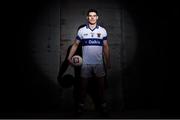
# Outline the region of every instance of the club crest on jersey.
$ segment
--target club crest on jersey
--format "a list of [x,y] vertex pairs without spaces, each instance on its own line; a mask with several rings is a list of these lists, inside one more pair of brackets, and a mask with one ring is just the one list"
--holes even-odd
[[101,35],[101,33],[97,33],[97,37],[100,37]]

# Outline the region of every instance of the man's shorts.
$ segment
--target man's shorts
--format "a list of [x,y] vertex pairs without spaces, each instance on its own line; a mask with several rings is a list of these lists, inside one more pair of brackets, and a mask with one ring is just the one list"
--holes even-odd
[[83,64],[81,70],[81,77],[86,78],[90,78],[94,76],[98,77],[102,77],[105,76],[105,69],[103,64]]

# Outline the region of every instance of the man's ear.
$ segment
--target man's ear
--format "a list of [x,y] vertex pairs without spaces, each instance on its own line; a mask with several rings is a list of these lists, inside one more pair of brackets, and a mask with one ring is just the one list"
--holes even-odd
[[97,19],[98,21],[98,17],[97,15]]
[[88,20],[88,16],[86,16],[87,21]]

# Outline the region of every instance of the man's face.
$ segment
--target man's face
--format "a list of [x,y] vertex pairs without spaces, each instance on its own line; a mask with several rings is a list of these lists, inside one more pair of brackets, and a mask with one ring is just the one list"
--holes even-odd
[[89,15],[87,17],[89,23],[92,24],[96,24],[96,23],[98,19],[98,17],[95,12],[89,12]]

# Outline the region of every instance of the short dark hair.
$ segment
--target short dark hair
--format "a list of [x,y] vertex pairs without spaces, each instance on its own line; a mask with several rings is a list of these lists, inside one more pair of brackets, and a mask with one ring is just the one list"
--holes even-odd
[[87,12],[87,16],[88,16],[90,12],[95,12],[97,16],[98,14],[97,10],[93,9],[89,9]]

